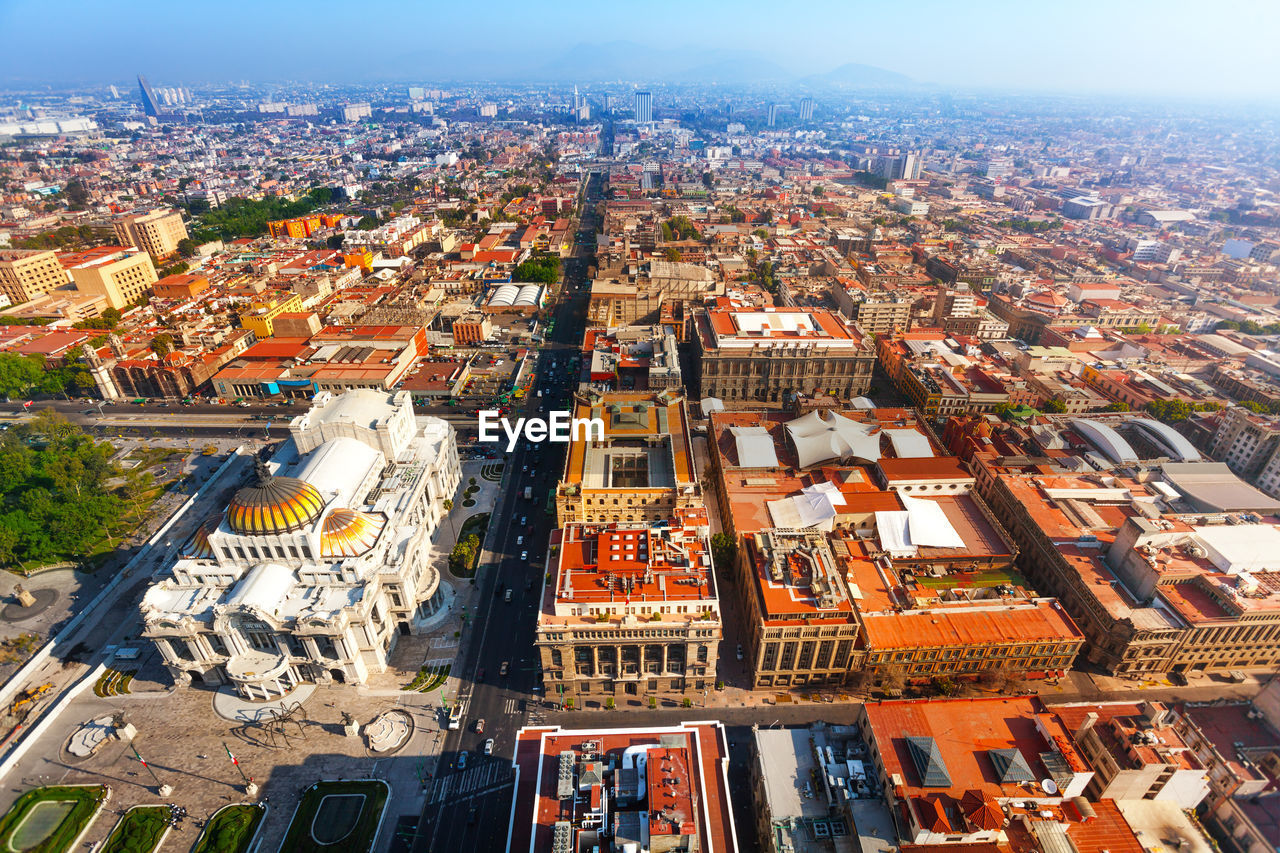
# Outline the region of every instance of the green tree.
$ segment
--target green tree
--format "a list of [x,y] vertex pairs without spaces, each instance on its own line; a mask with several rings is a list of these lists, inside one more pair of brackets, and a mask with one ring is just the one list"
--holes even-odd
[[165,333],[161,333],[152,338],[149,347],[156,355],[162,357],[173,351],[173,346],[174,340],[171,334]]
[[1055,397],[1045,401],[1041,408],[1042,411],[1047,414],[1059,414],[1064,413],[1068,410],[1065,402],[1059,398]]
[[184,258],[191,258],[196,252],[198,248],[196,241],[189,237],[181,239],[177,244],[177,252]]
[[0,394],[11,399],[25,396],[41,381],[43,374],[43,359],[37,356],[30,356],[11,353],[0,353]]
[[74,211],[84,210],[90,199],[90,197],[87,189],[79,178],[72,178],[63,188],[63,193],[67,199],[69,208]]
[[726,576],[732,571],[737,559],[737,545],[733,537],[729,533],[720,532],[712,536],[710,541],[713,563],[722,576]]
[[1191,412],[1191,407],[1183,400],[1177,399],[1169,400],[1154,400],[1145,405],[1144,410],[1158,420],[1167,423],[1174,423],[1186,420]]
[[1123,401],[1114,401],[1103,408],[1103,412],[1118,412],[1122,413],[1131,411],[1129,404]]
[[553,283],[558,279],[561,261],[558,255],[542,255],[525,261],[517,266],[513,272],[512,279],[516,282],[531,282],[547,284]]

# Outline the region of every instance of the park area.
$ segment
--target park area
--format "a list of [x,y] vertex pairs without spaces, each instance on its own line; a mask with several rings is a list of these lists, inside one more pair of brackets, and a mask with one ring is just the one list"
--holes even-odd
[[246,804],[225,806],[210,818],[191,853],[245,853],[254,839],[265,812],[264,806]]
[[140,806],[129,810],[120,820],[101,849],[99,853],[150,853],[159,846],[169,827],[171,816],[171,809],[167,806]]
[[34,789],[23,794],[0,820],[0,850],[27,853],[66,853],[95,818],[105,796],[105,788],[101,786],[60,786]]
[[376,780],[319,782],[305,792],[296,810],[279,853],[322,853],[326,851],[341,851],[345,853],[364,853],[372,849],[389,791],[385,783]]

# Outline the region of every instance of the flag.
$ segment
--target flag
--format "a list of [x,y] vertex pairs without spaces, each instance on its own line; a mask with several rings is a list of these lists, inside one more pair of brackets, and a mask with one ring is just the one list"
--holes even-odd
[[33,401],[27,400],[23,405],[24,410],[29,408],[33,405]]
[[140,763],[142,766],[147,767],[147,763],[131,743],[131,749],[135,757]]
[[229,758],[234,765],[238,766],[239,763],[237,758],[230,750],[224,742],[224,748]]

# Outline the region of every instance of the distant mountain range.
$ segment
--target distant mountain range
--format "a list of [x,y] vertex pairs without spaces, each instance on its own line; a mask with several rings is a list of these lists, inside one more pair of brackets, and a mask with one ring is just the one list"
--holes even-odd
[[798,75],[756,51],[686,47],[656,48],[625,41],[601,43],[580,43],[542,64],[514,67],[511,53],[481,55],[475,52],[432,51],[397,57],[379,71],[389,77],[411,79],[488,80],[498,82],[526,82],[589,83],[624,81],[663,83],[717,83],[727,85],[786,83],[818,88],[917,89],[924,85],[903,74],[868,65],[848,63],[822,74]]

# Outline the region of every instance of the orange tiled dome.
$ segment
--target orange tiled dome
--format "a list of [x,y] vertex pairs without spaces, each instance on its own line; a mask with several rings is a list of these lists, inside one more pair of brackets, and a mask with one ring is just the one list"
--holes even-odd
[[207,559],[213,557],[213,550],[209,540],[209,535],[218,528],[219,520],[217,515],[201,524],[187,544],[185,550],[187,556],[200,559]]
[[245,535],[269,535],[294,531],[307,527],[320,515],[324,508],[325,500],[318,490],[304,481],[289,477],[276,477],[271,474],[260,460],[257,467],[258,479],[255,484],[240,489],[233,498],[227,512],[228,524],[234,532]]
[[321,537],[321,555],[325,557],[336,557],[357,556],[366,552],[373,547],[383,526],[383,519],[353,509],[339,508],[332,511],[323,523]]

